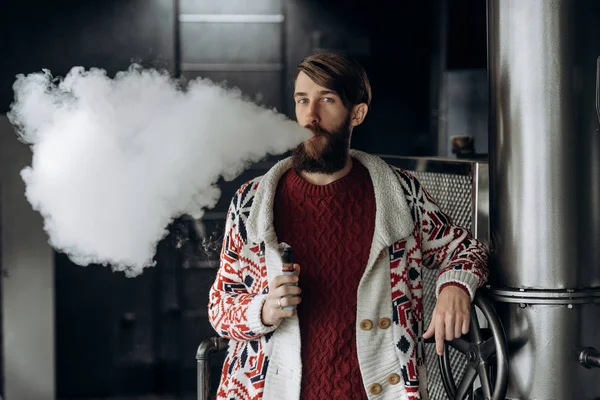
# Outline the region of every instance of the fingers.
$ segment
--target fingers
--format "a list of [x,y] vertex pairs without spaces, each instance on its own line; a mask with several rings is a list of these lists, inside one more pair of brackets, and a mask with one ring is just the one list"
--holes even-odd
[[284,284],[278,287],[271,292],[269,293],[270,297],[277,299],[286,296],[296,296],[300,295],[302,291],[300,287],[298,286],[288,286]]
[[300,265],[295,263],[283,263],[282,268],[282,275],[294,275],[298,276],[300,272]]
[[463,319],[462,324],[462,328],[461,330],[462,334],[466,334],[469,332],[470,322],[470,314],[468,313],[467,317]]
[[[295,309],[290,310],[284,308],[289,307],[294,307],[302,302],[300,295],[302,291],[298,285],[299,277],[298,279],[299,268],[299,264],[284,264],[283,274],[275,277],[271,282],[269,293],[263,307],[261,315],[262,320],[265,325],[274,325],[283,319],[291,317],[296,314]],[[286,274],[286,268],[288,272],[292,272],[292,274]]]
[[444,347],[444,343],[446,339],[446,335],[450,336],[453,336],[454,331],[452,335],[448,335],[448,332],[447,332],[449,325],[445,323],[444,316],[440,314],[436,314],[434,309],[434,314],[427,330],[423,335],[423,339],[428,339],[431,337],[435,336],[436,352],[439,356],[443,355]]
[[267,301],[264,305],[262,311],[261,316],[263,324],[267,326],[271,326],[276,324],[283,319],[291,317],[296,314],[296,310],[285,310],[279,307],[276,301]]
[[455,325],[455,317],[452,313],[447,313],[445,316],[444,324],[445,340],[450,340],[454,339]]
[[427,330],[423,335],[424,340],[435,336],[436,348],[437,355],[443,355],[444,349],[444,342],[456,339],[469,332],[470,322],[470,303],[468,299],[460,297],[452,299],[449,295],[453,293],[449,288],[440,295],[432,316],[431,322]]
[[[294,307],[301,303],[302,300],[300,296],[301,292],[301,288],[297,286],[281,286],[269,295],[270,301],[276,309],[286,312],[291,311],[286,307]],[[292,316],[287,314],[281,317],[287,317]]]
[[271,290],[275,290],[281,286],[283,285],[290,284],[297,284],[299,280],[298,276],[294,275],[280,275],[273,278],[273,279],[270,285],[271,286]]
[[464,325],[462,320],[457,320],[455,324],[454,325],[454,338],[460,338],[462,334],[462,326]]
[[468,333],[469,327],[470,317],[468,312],[466,313],[460,312],[462,313],[447,313],[445,317],[445,340],[449,341],[455,339],[460,338],[464,334]]
[[[274,293],[270,293],[263,307],[261,316],[262,320],[265,325],[274,325],[283,319],[294,316],[296,313],[296,309],[286,309],[286,307],[294,307],[301,303],[302,300],[300,296],[289,294],[288,297],[278,296]],[[284,291],[295,291],[300,292],[300,288],[296,287],[283,286],[278,289]]]
[[276,324],[283,319],[294,316],[296,313],[296,309],[288,310],[283,307],[295,306],[301,303],[301,299],[299,296],[285,297],[279,297],[269,294],[262,308],[261,317],[264,325],[271,326]]
[[447,312],[443,314],[434,312],[434,314],[427,330],[423,335],[423,339],[428,339],[431,337],[435,337],[436,347],[436,353],[442,355],[444,351],[444,342],[453,340],[461,337],[463,333],[468,333],[469,321],[469,317],[461,313],[458,314]]
[[[423,335],[424,340],[425,339],[428,339],[434,335],[435,331],[434,327],[435,327],[434,323],[434,319],[432,319],[427,330]],[[434,311],[434,316],[435,314],[435,309]]]
[[438,316],[438,318],[436,318],[435,329],[435,333],[436,351],[439,356],[443,355],[444,347],[444,339],[445,341],[444,335],[445,333],[444,320],[442,316]]
[[288,271],[293,271],[296,276],[299,276],[300,274],[300,265],[296,263],[291,264],[287,263],[284,263],[283,266],[283,270]]
[[463,308],[455,314],[454,331],[454,335],[453,339],[458,338],[465,334],[469,333],[470,319],[470,307],[467,306]]
[[298,296],[294,296],[292,297],[282,297],[277,299],[274,306],[278,309],[282,309],[283,308],[292,306],[296,306],[301,303],[302,299],[302,298]]

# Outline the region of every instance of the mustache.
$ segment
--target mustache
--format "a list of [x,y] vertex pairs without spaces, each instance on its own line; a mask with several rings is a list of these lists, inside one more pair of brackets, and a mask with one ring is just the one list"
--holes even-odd
[[331,135],[330,132],[327,131],[323,129],[317,124],[309,124],[305,125],[305,128],[311,130],[314,134],[319,135],[329,136]]

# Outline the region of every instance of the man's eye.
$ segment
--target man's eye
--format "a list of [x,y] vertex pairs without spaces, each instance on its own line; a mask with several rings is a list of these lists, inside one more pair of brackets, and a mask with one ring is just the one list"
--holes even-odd
[[331,103],[334,102],[334,99],[329,97],[326,97],[322,99],[327,103]]
[[305,104],[307,101],[307,99],[303,98],[301,99],[300,99],[297,101],[299,105],[300,104]]

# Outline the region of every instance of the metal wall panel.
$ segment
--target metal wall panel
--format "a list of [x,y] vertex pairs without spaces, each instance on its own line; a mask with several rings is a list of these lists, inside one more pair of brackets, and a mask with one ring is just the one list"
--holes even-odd
[[277,14],[281,12],[282,7],[281,0],[261,0],[257,1],[239,0],[221,0],[217,1],[197,0],[179,0],[181,13],[190,14]]

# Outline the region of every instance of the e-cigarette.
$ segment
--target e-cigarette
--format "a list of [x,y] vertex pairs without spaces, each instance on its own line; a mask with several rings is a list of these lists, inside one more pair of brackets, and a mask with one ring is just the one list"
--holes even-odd
[[[293,251],[291,246],[286,243],[282,243],[281,246],[282,247],[281,254],[281,259],[284,264],[294,264],[294,256]],[[293,265],[283,265],[282,270],[282,275],[296,275],[296,271]],[[295,310],[297,306],[287,306],[282,308],[283,310],[290,311]],[[285,286],[297,286],[297,283],[286,283]],[[294,297],[294,295],[287,295],[283,297]]]

